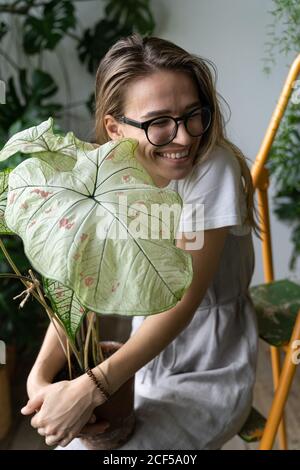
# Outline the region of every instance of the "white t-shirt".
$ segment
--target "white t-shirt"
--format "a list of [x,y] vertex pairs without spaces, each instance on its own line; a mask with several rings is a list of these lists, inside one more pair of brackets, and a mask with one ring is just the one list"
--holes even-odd
[[223,227],[227,226],[231,226],[230,233],[241,236],[249,233],[250,229],[249,225],[243,225],[246,215],[246,202],[241,179],[241,171],[239,163],[236,157],[228,149],[218,146],[216,146],[208,157],[203,160],[199,160],[195,165],[191,173],[185,178],[181,180],[171,180],[166,188],[176,190],[183,200],[183,207],[177,231],[181,232],[198,231]]

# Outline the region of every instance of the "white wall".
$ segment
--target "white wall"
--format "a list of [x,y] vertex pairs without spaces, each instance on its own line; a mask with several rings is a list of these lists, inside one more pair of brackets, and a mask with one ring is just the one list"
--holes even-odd
[[[232,114],[228,127],[228,135],[241,149],[253,161],[258,150],[287,73],[292,58],[279,57],[270,77],[263,73],[264,44],[267,39],[266,28],[271,21],[271,15],[267,12],[272,9],[272,0],[152,0],[151,4],[157,25],[155,35],[171,40],[190,51],[213,61],[218,69],[218,77],[217,86],[218,90],[230,105]],[[292,247],[289,241],[290,231],[284,224],[280,223],[272,215],[272,226],[275,274],[278,279],[289,275],[288,264]],[[78,67],[76,57],[69,54],[67,68],[70,78],[71,96],[68,97],[68,90],[63,88],[59,96],[60,100],[80,101],[86,98],[93,89],[95,81],[89,75],[82,72],[82,67]],[[92,124],[83,106],[72,109],[72,117],[65,121],[66,128],[70,128],[81,138],[89,138]],[[85,26],[93,23],[99,9],[99,1],[90,1],[77,4],[81,14],[81,23]],[[255,236],[256,266],[253,285],[263,281],[260,244],[259,240]],[[48,67],[56,71],[57,82],[64,83],[59,59],[48,55],[47,60]],[[70,50],[71,40],[65,40],[60,49],[65,54]],[[299,267],[296,276],[300,278]]]

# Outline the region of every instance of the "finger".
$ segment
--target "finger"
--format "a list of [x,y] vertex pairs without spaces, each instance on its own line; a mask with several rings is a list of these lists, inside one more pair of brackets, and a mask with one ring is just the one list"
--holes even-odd
[[40,414],[35,414],[31,419],[31,426],[35,428],[43,428],[45,426],[45,422],[43,421],[39,415]]
[[74,438],[75,437],[68,437],[70,438],[65,438],[58,443],[58,445],[62,447],[66,447]]
[[43,403],[43,401],[42,397],[35,397],[27,402],[27,404],[21,409],[21,413],[24,415],[29,415],[35,412],[40,409]]
[[110,427],[110,423],[105,421],[101,421],[94,424],[86,424],[81,430],[79,435],[84,434],[82,435],[89,434],[98,434],[103,433]]
[[66,447],[75,437],[73,434],[69,433],[65,436],[57,435],[48,435],[45,440],[46,444],[51,446],[56,445],[58,445],[62,447]]
[[46,435],[45,428],[38,428],[37,431],[41,436],[45,436]]
[[60,442],[64,440],[65,438],[64,436],[58,435],[47,435],[45,439],[45,443],[50,446],[56,445],[60,445]]

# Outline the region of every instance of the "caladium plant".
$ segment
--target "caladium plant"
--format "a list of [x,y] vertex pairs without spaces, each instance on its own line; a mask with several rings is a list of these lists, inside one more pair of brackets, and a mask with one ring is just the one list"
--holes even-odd
[[[41,275],[44,293],[38,288],[41,300],[44,294],[51,302],[50,318],[60,324],[81,367],[86,367],[88,360],[88,343],[91,337],[95,343],[92,347],[94,362],[101,362],[94,320],[100,314],[141,315],[145,316],[165,311],[176,305],[188,288],[192,279],[192,263],[190,255],[175,246],[176,230],[182,207],[181,197],[174,191],[155,186],[150,176],[135,157],[138,141],[128,138],[109,142],[100,146],[81,141],[71,132],[64,135],[56,135],[53,131],[53,118],[13,135],[0,152],[0,161],[6,160],[17,152],[31,155],[12,170],[5,170],[0,175],[0,233],[18,235],[22,239],[25,252],[34,269]],[[85,318],[89,320],[84,345],[78,339],[80,327]]]

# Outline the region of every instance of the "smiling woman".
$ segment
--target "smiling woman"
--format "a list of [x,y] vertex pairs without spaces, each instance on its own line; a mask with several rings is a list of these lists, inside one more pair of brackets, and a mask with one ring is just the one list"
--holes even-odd
[[[150,75],[134,81],[124,97],[124,114],[127,118],[121,117],[119,121],[111,115],[106,115],[104,119],[109,137],[114,139],[130,135],[140,141],[136,156],[149,173],[156,184],[162,187],[167,185],[170,180],[182,179],[190,173],[196,156],[201,138],[208,126],[204,119],[196,85],[190,76],[183,72],[178,72],[163,70],[153,71]],[[155,120],[137,122],[148,116],[153,116]],[[132,120],[138,123],[141,128],[132,126]],[[197,130],[191,135],[193,129]],[[189,108],[194,113],[188,112]],[[181,116],[179,119],[174,116]]]
[[[257,352],[257,333],[254,309],[247,290],[255,267],[251,229],[258,229],[254,217],[253,190],[251,176],[243,153],[226,138],[224,125],[209,61],[202,59],[163,39],[135,34],[117,41],[99,64],[96,80],[95,137],[99,145],[129,137],[138,141],[134,157],[146,169],[156,186],[176,190],[184,204],[179,223],[176,246],[192,255],[193,279],[186,293],[172,309],[150,316],[134,316],[130,339],[114,354],[100,365],[112,394],[135,373],[135,407],[137,422],[135,434],[121,449],[217,449],[239,431],[247,417],[251,407]],[[74,423],[85,425],[95,404],[91,388],[92,382],[78,378],[74,386],[70,383],[62,394],[50,387],[49,367],[54,374],[61,360],[54,331],[50,329],[28,381],[30,404],[25,410],[26,415],[32,413],[36,398],[40,399],[46,442],[61,442],[59,449],[86,449],[80,439],[73,439],[76,435]],[[190,231],[196,240],[199,233],[204,234],[203,246],[191,243]],[[104,380],[95,367],[93,371],[98,381]],[[53,429],[68,429],[53,437]],[[169,274],[175,279],[180,276],[180,271]],[[196,209],[199,204],[204,207],[204,213]],[[32,423],[39,429],[37,420]],[[141,277],[146,275],[141,267]]]

